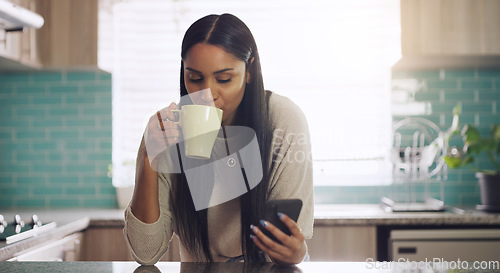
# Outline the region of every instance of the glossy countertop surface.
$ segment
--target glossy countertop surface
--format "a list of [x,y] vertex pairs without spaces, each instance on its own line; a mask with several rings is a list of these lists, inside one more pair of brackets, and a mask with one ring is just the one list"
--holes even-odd
[[480,211],[467,207],[463,208],[453,207],[446,207],[445,211],[441,212],[389,212],[382,210],[378,204],[358,204],[354,205],[347,204],[343,205],[315,205],[315,225],[500,225],[500,213],[489,213]]
[[0,272],[18,273],[31,272],[82,272],[105,273],[103,272],[120,273],[162,273],[169,272],[192,273],[196,272],[213,273],[240,273],[255,273],[278,272],[306,273],[337,272],[370,272],[374,273],[379,272],[438,272],[442,273],[449,272],[500,272],[497,268],[475,268],[469,264],[470,268],[457,270],[443,265],[435,265],[429,264],[413,265],[410,263],[380,263],[358,262],[354,263],[334,262],[305,262],[295,266],[285,267],[275,265],[271,263],[256,264],[248,263],[190,263],[168,262],[160,262],[153,266],[141,266],[134,262],[0,262]]

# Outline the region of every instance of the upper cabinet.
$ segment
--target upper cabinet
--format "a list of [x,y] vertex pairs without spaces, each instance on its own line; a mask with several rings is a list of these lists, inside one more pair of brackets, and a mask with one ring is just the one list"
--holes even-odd
[[37,13],[43,16],[45,20],[44,26],[37,31],[37,50],[39,54],[39,61],[44,66],[97,66],[97,50],[98,46],[97,42],[98,32],[98,0],[73,1],[63,0],[36,0]]
[[496,0],[401,0],[401,28],[402,52],[403,56],[429,56],[433,55],[448,56],[458,56],[500,55],[500,1]]
[[0,28],[0,71],[50,67],[97,67],[98,5],[98,0],[73,1],[63,0],[9,0],[10,2],[41,15],[44,19],[44,25],[39,29],[26,28],[22,31],[7,32]]

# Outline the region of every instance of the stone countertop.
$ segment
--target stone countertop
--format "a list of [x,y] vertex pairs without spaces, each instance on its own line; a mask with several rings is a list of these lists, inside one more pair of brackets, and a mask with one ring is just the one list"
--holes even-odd
[[17,255],[17,253],[21,252],[38,245],[43,244],[61,239],[70,234],[82,231],[90,227],[112,227],[123,228],[124,224],[124,219],[123,210],[115,209],[55,209],[49,210],[31,209],[22,209],[14,212],[8,211],[0,211],[0,212],[10,224],[13,220],[15,214],[19,214],[25,223],[29,225],[32,214],[36,214],[42,223],[56,222],[57,227],[49,230],[34,237],[32,237],[7,245],[5,241],[0,241],[0,261],[9,259]]
[[379,226],[390,225],[462,225],[466,226],[483,225],[500,225],[500,214],[482,212],[471,208],[465,208],[447,207],[445,211],[441,212],[387,212],[381,209],[379,205],[373,204],[363,204],[347,205],[315,205],[315,226],[348,225],[375,225]]
[[[376,204],[358,204],[354,205],[315,205],[315,226],[376,225],[376,226],[391,225],[461,225],[470,227],[476,225],[485,225],[500,226],[500,214],[494,214],[481,212],[470,209],[450,209],[444,212],[422,213],[417,212],[407,213],[397,213],[385,212]],[[54,210],[22,210],[14,212],[6,211],[0,211],[7,221],[11,222],[14,218],[15,213],[19,214],[25,222],[29,224],[31,215],[36,214],[43,223],[57,222],[57,228],[27,239],[8,245],[4,242],[0,242],[0,260],[10,259],[20,252],[43,243],[50,242],[60,239],[70,234],[90,228],[106,227],[111,228],[123,228],[124,222],[123,210],[119,209],[58,209]]]
[[[75,272],[84,273],[88,272],[97,273],[113,272],[114,273],[153,273],[170,272],[193,273],[197,272],[216,273],[236,273],[240,272],[251,273],[259,273],[276,272],[283,273],[287,272],[296,273],[307,273],[311,272],[315,273],[330,272],[368,272],[372,273],[383,272],[391,272],[393,273],[415,271],[412,263],[388,263],[366,262],[306,262],[293,266],[284,267],[275,265],[271,263],[192,263],[166,262],[160,262],[153,266],[141,266],[134,262],[12,262],[0,261],[0,272],[20,273],[29,272],[65,272],[70,273]],[[456,270],[450,270],[443,266],[432,264],[419,264],[421,272],[456,272]],[[471,272],[497,272],[498,268],[492,268],[483,270],[473,269],[471,265],[471,269],[459,270],[464,273]]]

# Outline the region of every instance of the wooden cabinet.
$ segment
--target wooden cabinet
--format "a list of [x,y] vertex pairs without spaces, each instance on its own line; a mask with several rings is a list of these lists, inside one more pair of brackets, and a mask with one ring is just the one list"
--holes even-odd
[[[376,226],[315,226],[313,238],[306,240],[311,261],[342,261],[365,262],[368,258],[377,259],[376,230]],[[85,240],[84,247],[85,251],[83,256],[85,261],[128,261],[133,260],[123,235],[122,228],[98,227],[91,227],[85,231]],[[164,261],[180,261],[179,250],[179,240],[175,235],[170,244],[169,249],[161,260]]]
[[[131,261],[133,260],[126,242],[124,236],[122,227],[90,227],[85,232],[85,251],[83,256],[85,261]],[[179,248],[179,243],[178,239],[175,235],[171,242],[167,253],[162,257],[161,261],[180,261]]]
[[17,70],[25,68],[60,67],[97,67],[98,7],[98,0],[73,1],[61,0],[9,0],[15,4],[40,14],[44,19],[44,25],[39,29],[26,29],[22,31],[8,32],[0,29],[0,70]]
[[122,230],[118,228],[102,228],[89,228],[85,231],[84,252],[84,261],[128,261],[133,260],[126,244]]
[[500,1],[494,0],[401,0],[401,28],[402,52],[403,56],[448,55],[500,55]]
[[364,262],[369,258],[376,260],[377,256],[376,249],[376,226],[314,226],[314,234],[312,238],[306,241],[311,262],[312,261],[335,261]]
[[37,31],[37,48],[40,58],[40,63],[44,66],[97,66],[97,58],[98,16],[98,0],[73,1],[61,0],[36,0],[37,3],[36,8],[38,13],[43,16],[45,22],[44,26]]

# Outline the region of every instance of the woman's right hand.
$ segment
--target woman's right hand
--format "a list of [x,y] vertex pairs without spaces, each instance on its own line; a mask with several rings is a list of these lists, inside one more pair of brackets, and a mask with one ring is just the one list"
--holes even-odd
[[180,126],[175,122],[176,118],[172,110],[177,110],[177,106],[173,101],[169,106],[160,110],[150,118],[144,135],[144,139],[147,152],[150,163],[151,163],[156,159],[158,155],[167,150],[173,145],[177,144],[181,136]]
[[[143,141],[140,146],[136,163],[136,183],[131,205],[132,213],[140,220],[147,223],[154,223],[158,219],[160,214],[158,194],[158,160],[155,160],[159,155],[173,145],[178,142],[180,135],[179,126],[174,122],[175,116],[171,110],[177,109],[176,103],[171,103],[169,106],[159,111],[150,118],[144,134]],[[158,117],[160,115],[161,123]],[[162,125],[164,130],[161,129]]]

